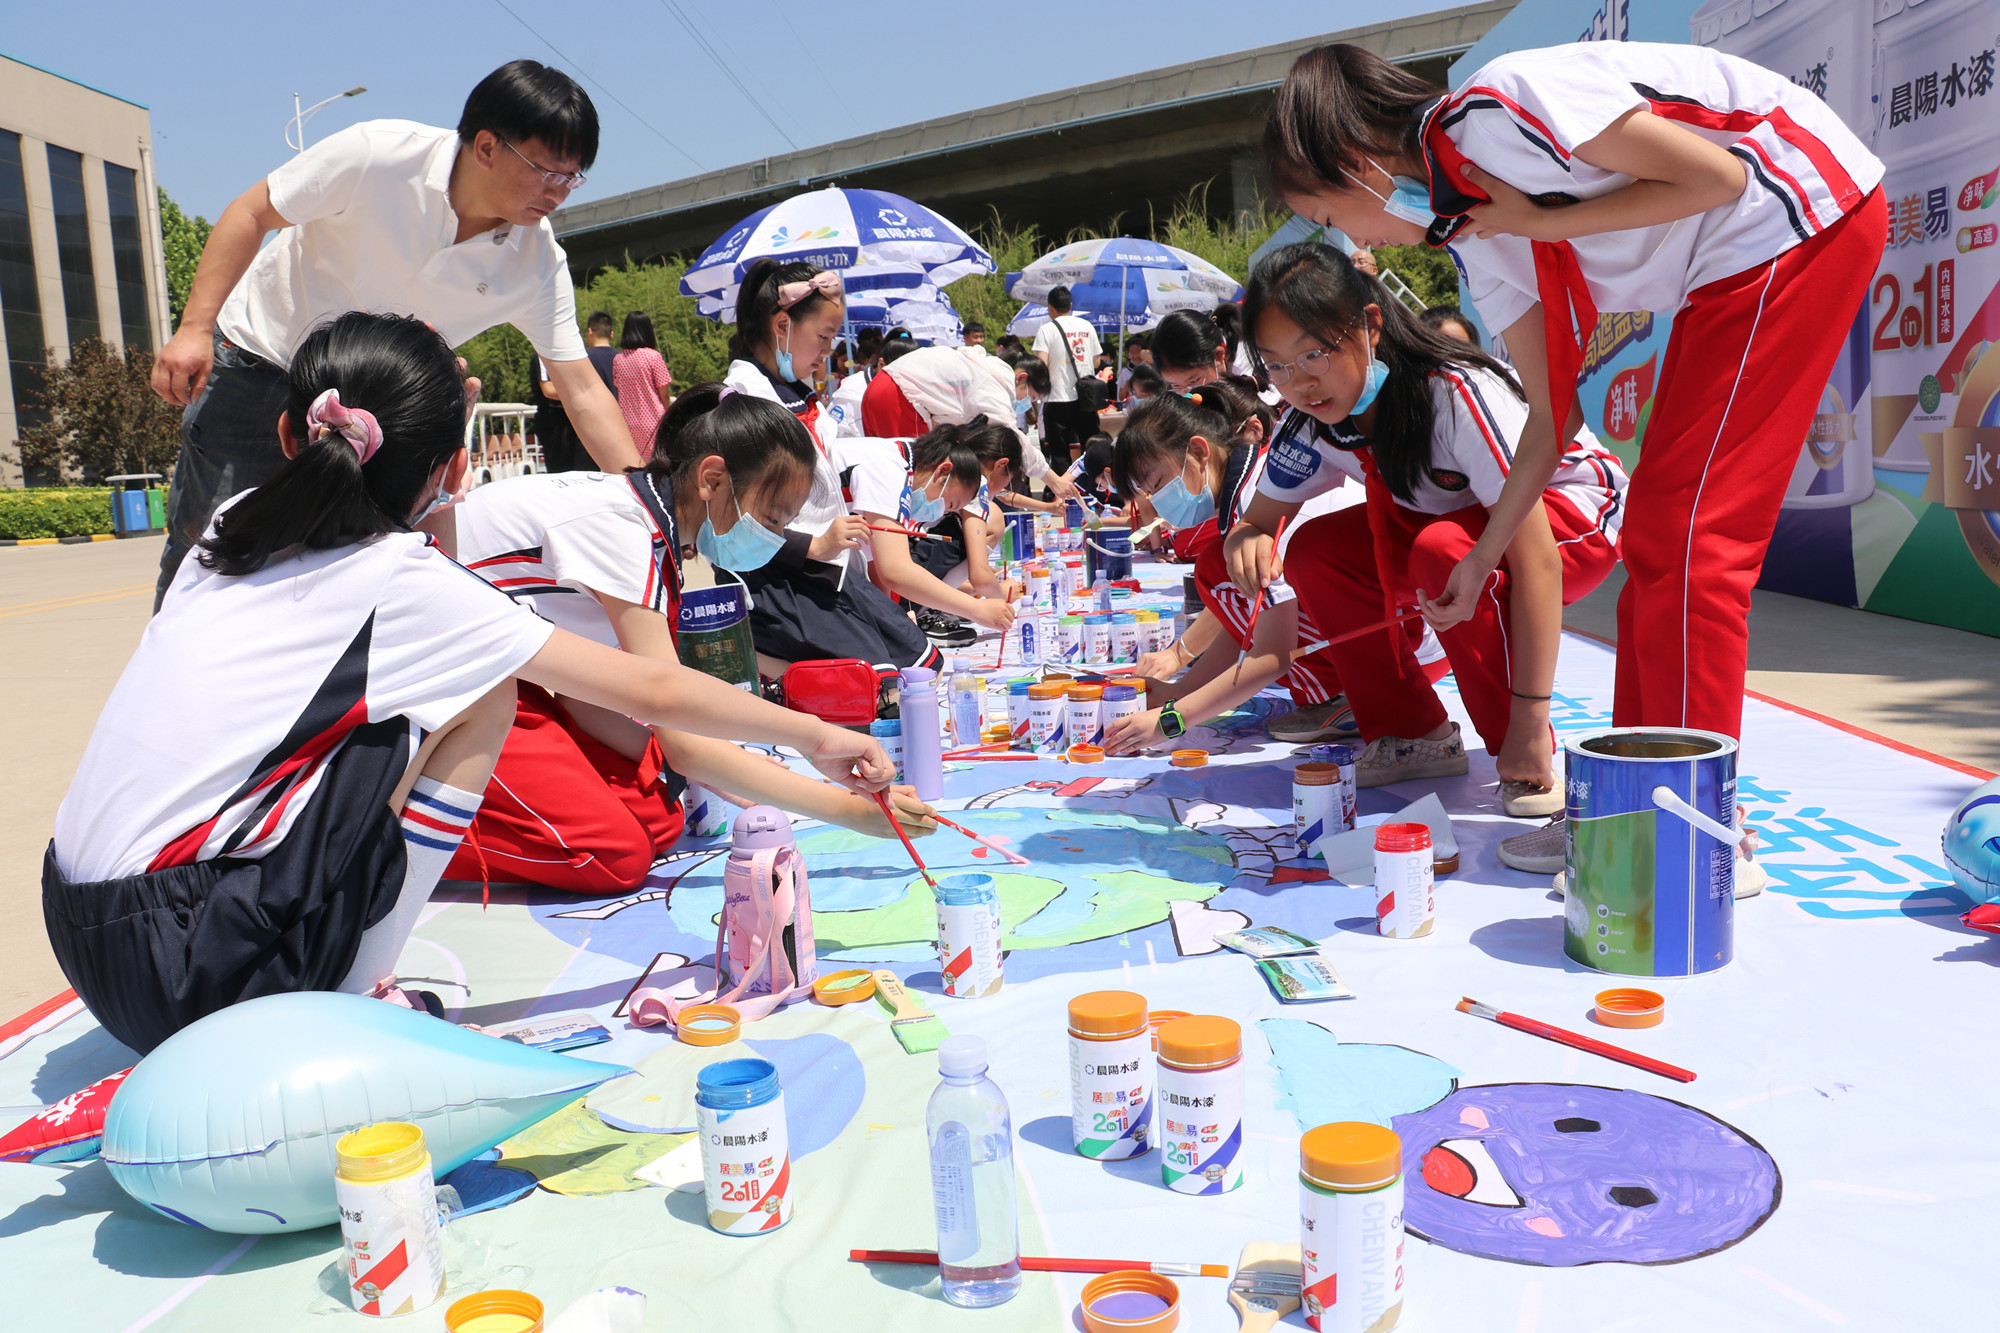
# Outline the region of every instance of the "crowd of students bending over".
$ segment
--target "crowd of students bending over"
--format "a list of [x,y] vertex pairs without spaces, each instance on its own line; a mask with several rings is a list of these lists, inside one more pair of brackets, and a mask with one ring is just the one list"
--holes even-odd
[[[521,477],[465,491],[464,423],[477,388],[450,350],[465,325],[362,310],[399,307],[387,292],[315,260],[312,228],[384,228],[351,201],[433,209],[411,228],[449,237],[454,263],[562,265],[545,217],[596,154],[596,115],[573,82],[523,61],[480,84],[456,133],[384,121],[257,187],[224,214],[155,382],[190,408],[160,608],[106,706],[58,817],[44,867],[45,920],[63,970],[106,1029],[142,1051],[223,1004],[289,989],[340,989],[421,1003],[395,982],[396,959],[439,878],[524,881],[592,895],[633,890],[680,836],[688,781],[880,837],[935,826],[874,740],[683,666],[675,639],[682,592],[728,578],[747,586],[760,675],[826,658],[908,669],[1013,623],[1021,588],[996,558],[1003,511],[1089,499],[1157,530],[1160,556],[1190,565],[1204,609],[1173,644],[1140,660],[1149,706],[1108,729],[1106,751],[1139,756],[1278,682],[1295,708],[1267,725],[1278,742],[1359,741],[1361,786],[1468,774],[1467,742],[1435,688],[1449,670],[1510,817],[1551,819],[1501,844],[1507,865],[1544,874],[1562,869],[1564,788],[1550,723],[1563,610],[1625,560],[1614,722],[1739,731],[1748,595],[1818,394],[1883,244],[1882,168],[1809,90],[1708,48],[1606,42],[1502,56],[1450,97],[1357,47],[1325,46],[1300,58],[1281,89],[1262,144],[1271,185],[1293,210],[1366,246],[1449,241],[1509,361],[1490,354],[1455,311],[1412,315],[1362,263],[1320,243],[1280,247],[1255,266],[1240,307],[1171,314],[1117,373],[1059,288],[1034,346],[918,347],[903,337],[857,342],[828,373],[845,314],[840,277],[802,262],[757,261],[743,274],[726,376],[677,389],[634,323],[617,400],[587,361],[565,285],[510,287],[582,448],[604,469]],[[1599,307],[1677,311],[1636,476],[1593,437],[1574,407],[1578,361]],[[311,318],[280,303],[296,275],[328,308]],[[809,778],[742,746],[789,747],[827,780]],[[429,195],[368,185],[390,169],[421,178]],[[483,227],[529,240],[458,253]],[[259,227],[291,229],[259,253]]]

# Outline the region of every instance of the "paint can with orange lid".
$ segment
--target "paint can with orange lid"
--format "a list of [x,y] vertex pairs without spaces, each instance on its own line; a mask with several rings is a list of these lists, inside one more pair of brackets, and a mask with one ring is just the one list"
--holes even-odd
[[1232,1191],[1243,1184],[1241,1026],[1231,1019],[1211,1015],[1195,1015],[1170,1021],[1159,1029],[1157,1059],[1163,1182],[1173,1191],[1207,1196]]
[[1068,1006],[1073,1146],[1080,1155],[1099,1160],[1119,1160],[1144,1154],[1150,1147],[1155,1062],[1145,997],[1133,992],[1107,989],[1073,997]]
[[1399,1324],[1404,1294],[1404,1252],[1402,1144],[1396,1132],[1369,1122],[1339,1122],[1314,1127],[1300,1141],[1300,1219],[1302,1297],[1307,1325],[1324,1333],[1385,1333]]

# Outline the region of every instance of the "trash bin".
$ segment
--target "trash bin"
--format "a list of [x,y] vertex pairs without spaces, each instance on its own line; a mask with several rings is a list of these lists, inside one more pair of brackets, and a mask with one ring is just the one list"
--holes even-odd
[[164,488],[149,488],[146,493],[148,503],[149,521],[152,530],[164,532],[166,525],[167,497],[169,492]]
[[[151,490],[151,483],[163,479],[161,474],[125,474],[105,479],[111,487],[111,512],[113,532],[119,539],[161,533],[165,527],[163,502],[164,493]],[[162,496],[161,503],[156,507],[153,495]]]

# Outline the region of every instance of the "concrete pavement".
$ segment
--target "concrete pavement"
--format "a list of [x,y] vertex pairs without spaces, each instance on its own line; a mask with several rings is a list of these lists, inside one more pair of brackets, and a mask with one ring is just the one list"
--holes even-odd
[[[0,775],[0,911],[10,926],[0,933],[0,1022],[66,988],[45,940],[40,902],[40,866],[55,814],[103,704],[145,628],[162,537],[85,545],[0,549],[0,690],[11,703]],[[1994,639],[1760,591],[1752,617],[1750,688],[1935,753],[1989,770],[2000,770],[2000,646]],[[1570,627],[1615,639],[1614,603],[1623,572],[1618,570],[1604,588],[1569,609]]]
[[0,1022],[66,988],[46,941],[40,899],[41,862],[57,810],[102,706],[146,627],[163,536],[84,545],[0,548],[0,696],[9,700],[0,776],[0,922]]

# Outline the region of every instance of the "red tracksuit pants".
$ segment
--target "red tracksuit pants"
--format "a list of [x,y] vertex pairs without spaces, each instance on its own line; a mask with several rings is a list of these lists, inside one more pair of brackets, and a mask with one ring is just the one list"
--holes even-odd
[[657,740],[649,740],[647,753],[636,764],[585,733],[550,694],[520,682],[517,713],[472,829],[446,871],[445,878],[524,881],[581,894],[629,893],[642,883],[652,864],[678,840],[684,823],[680,803],[667,794],[663,759]]
[[[1240,648],[1248,647],[1252,600],[1244,596],[1229,578],[1222,540],[1210,541],[1198,550],[1193,564],[1202,605],[1216,617],[1224,633]],[[1282,683],[1291,692],[1295,705],[1302,708],[1327,703],[1342,691],[1335,659],[1325,648],[1295,659]],[[1302,606],[1297,630],[1300,643],[1311,643],[1325,637]],[[1289,549],[1298,553],[1312,540],[1310,533],[1326,518],[1318,518],[1299,528]]]
[[[1396,606],[1415,607],[1416,589],[1437,590],[1484,530],[1487,513],[1476,505],[1445,516],[1424,515],[1395,504],[1376,482],[1368,502],[1315,520],[1312,560],[1301,560],[1301,541],[1294,539],[1283,573],[1316,623],[1336,633],[1381,621],[1390,613],[1368,513],[1375,509],[1384,553],[1406,572],[1392,578]],[[1447,713],[1414,653],[1421,634],[1411,631],[1399,626],[1329,646],[1324,652],[1333,655],[1365,742],[1383,736],[1420,737],[1444,723]],[[1512,671],[1508,650],[1511,579],[1504,565],[1489,581],[1476,614],[1439,636],[1466,708],[1489,753],[1499,752],[1511,717]],[[1563,503],[1544,504],[1562,559],[1565,605],[1595,589],[1617,561],[1617,546]]]
[[1630,577],[1619,601],[1614,723],[1619,726],[1687,727],[1740,735],[1750,601],[1787,485],[1826,383],[1884,247],[1888,212],[1879,188],[1855,212],[1775,260],[1697,289],[1674,320],[1649,423],[1627,496],[1622,553]]

